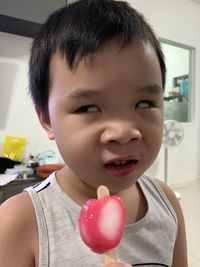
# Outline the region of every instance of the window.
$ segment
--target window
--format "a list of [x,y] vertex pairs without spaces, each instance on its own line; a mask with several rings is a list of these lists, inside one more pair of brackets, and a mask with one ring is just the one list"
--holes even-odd
[[164,119],[167,120],[171,119],[176,120],[180,122],[191,122],[193,118],[192,106],[193,104],[193,76],[194,52],[194,48],[184,45],[162,39],[160,39],[162,49],[165,56],[166,68],[167,68],[166,81],[164,97]]

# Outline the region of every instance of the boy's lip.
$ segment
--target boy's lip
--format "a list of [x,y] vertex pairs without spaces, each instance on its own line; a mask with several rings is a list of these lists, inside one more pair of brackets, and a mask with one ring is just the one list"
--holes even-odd
[[135,170],[138,164],[138,159],[136,159],[131,157],[128,157],[124,158],[118,158],[110,160],[104,164],[105,169],[107,173],[113,176],[118,176],[116,177],[128,175]]

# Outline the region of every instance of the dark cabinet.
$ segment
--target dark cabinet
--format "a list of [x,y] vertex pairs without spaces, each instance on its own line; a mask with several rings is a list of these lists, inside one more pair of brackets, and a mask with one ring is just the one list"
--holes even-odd
[[27,179],[17,179],[11,182],[4,186],[0,186],[0,203],[1,203],[7,199],[19,193],[23,192],[24,189],[28,187],[38,183],[39,182],[41,182],[41,179],[37,178],[29,178]]

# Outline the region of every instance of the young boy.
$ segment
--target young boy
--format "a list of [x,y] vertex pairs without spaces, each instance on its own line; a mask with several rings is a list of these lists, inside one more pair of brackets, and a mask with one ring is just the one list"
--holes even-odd
[[[30,90],[41,125],[46,130],[49,139],[55,140],[65,163],[65,167],[53,174],[43,182],[8,200],[0,208],[0,267],[94,267],[103,266],[103,256],[92,252],[81,240],[78,227],[78,219],[80,208],[88,199],[96,198],[96,188],[103,183],[109,188],[111,194],[119,195],[124,202],[127,212],[125,233],[118,247],[119,262],[127,262],[133,266],[160,266],[187,267],[187,258],[184,220],[180,206],[173,192],[163,183],[147,177],[144,173],[156,158],[162,142],[163,122],[163,93],[165,82],[165,65],[159,43],[150,27],[139,13],[123,1],[103,0],[81,0],[59,10],[50,16],[33,44],[30,61]],[[112,267],[126,266],[122,264],[111,264]]]

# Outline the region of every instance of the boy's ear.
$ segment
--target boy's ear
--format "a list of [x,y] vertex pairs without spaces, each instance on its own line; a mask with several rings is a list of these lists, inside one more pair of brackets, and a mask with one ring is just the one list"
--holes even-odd
[[48,138],[51,140],[55,140],[54,139],[53,129],[52,129],[49,117],[49,115],[45,116],[41,110],[40,111],[39,107],[35,106],[35,109],[39,120],[41,125],[47,133],[48,134]]

